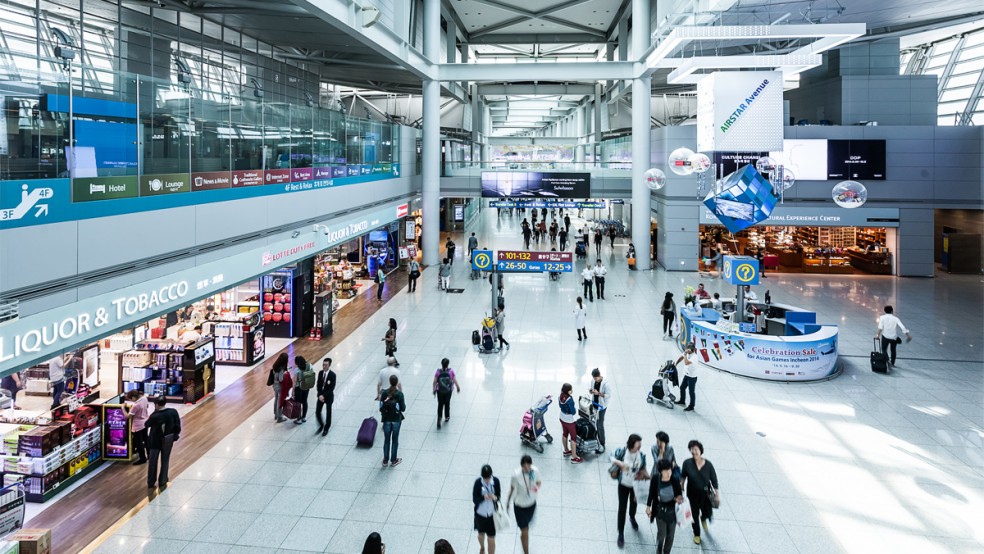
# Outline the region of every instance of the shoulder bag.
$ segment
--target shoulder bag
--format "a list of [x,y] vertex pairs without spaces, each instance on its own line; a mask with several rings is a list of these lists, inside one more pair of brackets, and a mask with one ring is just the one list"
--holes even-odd
[[[611,478],[615,480],[618,480],[621,474],[621,468],[617,464],[613,462],[609,468],[608,472]],[[619,448],[615,450],[614,455],[615,459],[622,461],[624,458],[625,448]]]

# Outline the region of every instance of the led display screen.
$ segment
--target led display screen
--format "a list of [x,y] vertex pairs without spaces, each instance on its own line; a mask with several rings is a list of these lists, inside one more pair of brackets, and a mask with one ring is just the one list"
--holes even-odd
[[827,153],[827,178],[834,180],[884,180],[886,172],[886,140],[828,140]]
[[785,169],[791,170],[797,181],[806,180],[824,181],[828,179],[827,162],[827,155],[828,141],[824,139],[784,139],[783,144],[783,151],[769,154]]
[[518,197],[553,198],[591,198],[590,173],[530,172],[481,172],[482,197],[493,198]]

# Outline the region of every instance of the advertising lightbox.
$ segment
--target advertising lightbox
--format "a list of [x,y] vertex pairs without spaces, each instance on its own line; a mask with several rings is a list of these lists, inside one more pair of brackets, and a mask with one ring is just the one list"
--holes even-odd
[[698,115],[697,120],[697,150],[702,152],[721,151],[773,151],[782,149],[783,131],[783,77],[781,72],[742,72],[716,72],[702,79],[697,86]]

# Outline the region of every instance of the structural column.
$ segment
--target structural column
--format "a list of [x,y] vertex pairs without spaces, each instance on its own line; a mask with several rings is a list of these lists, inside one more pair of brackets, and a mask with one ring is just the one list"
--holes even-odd
[[[423,261],[425,265],[438,265],[440,256],[440,223],[439,219],[441,146],[440,141],[440,82],[435,80],[424,80],[422,84],[422,207],[423,229]],[[440,63],[440,0],[424,0],[424,55],[434,63]]]
[[650,228],[651,194],[646,182],[645,174],[651,163],[651,105],[651,79],[647,77],[633,80],[631,89],[632,103],[632,202],[631,238],[636,250],[637,269],[650,269],[650,245],[651,241]]

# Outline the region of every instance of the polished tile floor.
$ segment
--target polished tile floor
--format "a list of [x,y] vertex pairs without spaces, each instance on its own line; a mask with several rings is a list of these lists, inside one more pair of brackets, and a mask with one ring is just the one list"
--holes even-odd
[[[542,395],[557,394],[565,381],[586,392],[591,369],[597,367],[615,384],[607,425],[609,449],[633,432],[642,434],[647,451],[657,430],[666,430],[680,456],[691,438],[701,439],[721,481],[722,504],[700,548],[694,545],[688,527],[677,532],[676,550],[773,553],[903,552],[970,553],[984,550],[984,388],[982,288],[980,277],[939,276],[936,280],[854,276],[770,275],[766,282],[774,300],[818,311],[818,320],[841,324],[842,376],[816,384],[778,384],[745,379],[704,368],[697,383],[697,411],[689,414],[644,402],[660,363],[679,354],[674,344],[660,340],[657,303],[667,289],[681,295],[684,285],[698,283],[695,273],[627,272],[622,243],[602,251],[609,268],[607,300],[588,304],[588,342],[577,343],[571,311],[580,287],[575,274],[554,282],[538,274],[506,277],[507,337],[513,348],[496,355],[477,355],[469,337],[490,305],[488,282],[469,280],[462,253],[466,241],[460,238],[452,286],[466,289],[463,294],[439,293],[433,268],[425,272],[415,294],[401,293],[331,353],[339,380],[334,426],[326,439],[316,435],[312,417],[306,425],[275,424],[268,407],[253,415],[98,548],[107,553],[359,552],[367,534],[379,530],[390,554],[432,553],[434,540],[446,537],[459,553],[479,551],[472,527],[471,486],[482,465],[489,462],[505,483],[523,453],[531,453],[545,478],[530,542],[535,552],[616,552],[616,487],[606,475],[607,459],[594,458],[577,467],[563,462],[559,438],[540,455],[521,445],[517,435],[524,410]],[[402,466],[380,469],[382,432],[371,450],[353,446],[360,421],[377,413],[374,401],[376,375],[384,361],[381,339],[389,316],[399,320],[399,355],[409,407],[400,437]],[[901,346],[897,370],[889,375],[873,375],[867,366],[875,319],[886,302],[894,305],[916,340]],[[451,423],[437,431],[431,384],[433,371],[446,355],[458,373],[463,391],[453,399]],[[501,250],[521,246],[517,219],[486,210],[480,225],[481,243]],[[627,529],[624,552],[653,552],[654,530],[644,524],[637,533]],[[523,552],[512,529],[499,535],[497,553]],[[546,415],[549,430],[560,437],[555,405]],[[706,280],[709,290],[730,293],[719,281]]]

